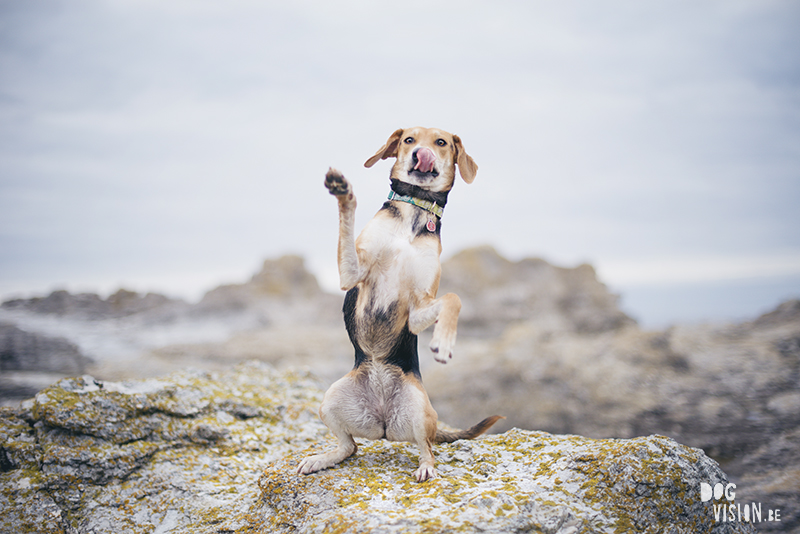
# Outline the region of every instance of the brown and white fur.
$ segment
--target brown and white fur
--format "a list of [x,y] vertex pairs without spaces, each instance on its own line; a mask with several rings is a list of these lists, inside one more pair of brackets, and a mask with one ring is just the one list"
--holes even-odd
[[[436,360],[445,364],[452,356],[461,301],[453,292],[437,298],[441,269],[440,219],[423,208],[398,200],[387,201],[356,239],[354,233],[356,199],[349,183],[337,170],[329,169],[324,184],[338,200],[339,210],[338,264],[341,288],[347,292],[343,309],[347,331],[355,350],[355,366],[348,374],[333,384],[326,393],[319,411],[322,420],[338,439],[338,447],[333,451],[305,458],[298,467],[298,473],[309,474],[333,466],[356,452],[354,437],[415,442],[420,449],[420,462],[414,478],[420,482],[436,476],[432,444],[472,438],[486,432],[501,416],[492,416],[465,431],[447,432],[437,429],[437,415],[421,382],[417,349],[417,334],[435,323],[430,347]],[[465,183],[473,183],[478,167],[464,149],[459,137],[441,130],[417,127],[397,130],[364,166],[371,167],[380,159],[396,158],[390,174],[393,190],[399,194],[436,202],[443,207],[454,183],[456,164]]]

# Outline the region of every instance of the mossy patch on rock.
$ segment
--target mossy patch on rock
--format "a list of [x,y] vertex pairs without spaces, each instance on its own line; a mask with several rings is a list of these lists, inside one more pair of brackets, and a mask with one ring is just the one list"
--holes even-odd
[[699,450],[683,446],[668,438],[655,436],[624,440],[597,440],[574,436],[561,436],[515,429],[502,434],[435,447],[439,477],[422,484],[415,483],[411,475],[417,462],[415,446],[378,441],[362,444],[358,454],[332,469],[301,477],[293,473],[299,459],[321,447],[278,460],[268,467],[258,482],[261,489],[260,513],[253,515],[264,518],[261,528],[264,532],[639,532],[754,532],[749,524],[715,523],[711,505],[700,502],[700,482],[728,481],[718,465]]
[[314,377],[302,371],[279,372],[265,364],[246,363],[224,373],[182,372],[160,378],[116,383],[95,381],[92,377],[67,378],[42,391],[18,411],[7,408],[0,411],[0,532],[89,533],[137,533],[165,532],[206,533],[231,532],[250,524],[247,507],[256,500],[258,475],[269,462],[322,439],[326,430],[315,413],[323,395]]
[[361,443],[359,453],[334,468],[307,476],[295,474],[298,461],[306,455],[336,446],[316,413],[323,394],[313,375],[295,370],[280,372],[265,364],[249,363],[221,373],[187,371],[160,378],[116,383],[95,381],[91,376],[65,379],[44,390],[19,409],[0,409],[0,532],[33,532],[50,534],[153,533],[192,534],[299,532],[535,532],[554,533],[605,532],[753,532],[750,526],[738,523],[714,524],[710,503],[700,503],[699,482],[727,481],[719,466],[699,451],[658,436],[625,440],[598,440],[518,430],[434,447],[440,477],[418,485],[411,476],[419,462],[415,445],[380,441]]

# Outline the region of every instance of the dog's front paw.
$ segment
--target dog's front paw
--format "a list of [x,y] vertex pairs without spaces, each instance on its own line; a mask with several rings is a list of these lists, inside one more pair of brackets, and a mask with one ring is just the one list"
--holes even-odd
[[330,168],[326,174],[325,179],[325,185],[326,187],[332,195],[339,197],[345,196],[351,194],[351,188],[349,183],[341,173],[337,169]]
[[453,358],[453,350],[454,340],[445,339],[443,336],[438,335],[435,330],[433,337],[429,347],[433,354],[435,360],[440,363],[445,364]]

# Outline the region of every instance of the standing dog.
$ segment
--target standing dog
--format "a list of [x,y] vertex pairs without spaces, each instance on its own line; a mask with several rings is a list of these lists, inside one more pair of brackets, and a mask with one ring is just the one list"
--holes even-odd
[[420,462],[414,478],[420,482],[436,476],[431,444],[473,438],[485,432],[501,417],[493,415],[466,431],[448,432],[437,429],[437,416],[422,385],[417,350],[417,334],[435,323],[430,349],[438,362],[445,363],[452,357],[461,302],[453,292],[436,299],[440,279],[441,219],[448,195],[455,181],[455,166],[466,183],[473,183],[478,167],[464,149],[459,137],[441,130],[417,127],[397,130],[364,166],[371,167],[380,159],[397,158],[391,170],[391,191],[388,200],[355,240],[354,231],[356,200],[349,183],[337,170],[329,169],[324,184],[338,200],[339,210],[338,264],[341,286],[346,292],[343,310],[347,331],[355,350],[355,365],[351,372],[333,384],[326,393],[320,408],[320,417],[338,439],[338,447],[334,451],[305,458],[299,465],[298,473],[308,474],[333,466],[358,451],[353,437],[415,442],[420,450]]

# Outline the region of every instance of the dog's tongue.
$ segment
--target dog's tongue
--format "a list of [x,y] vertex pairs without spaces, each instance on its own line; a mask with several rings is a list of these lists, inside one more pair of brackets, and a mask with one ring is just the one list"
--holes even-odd
[[432,172],[434,169],[434,164],[436,157],[433,151],[428,148],[422,147],[415,153],[418,160],[414,169],[424,173]]

